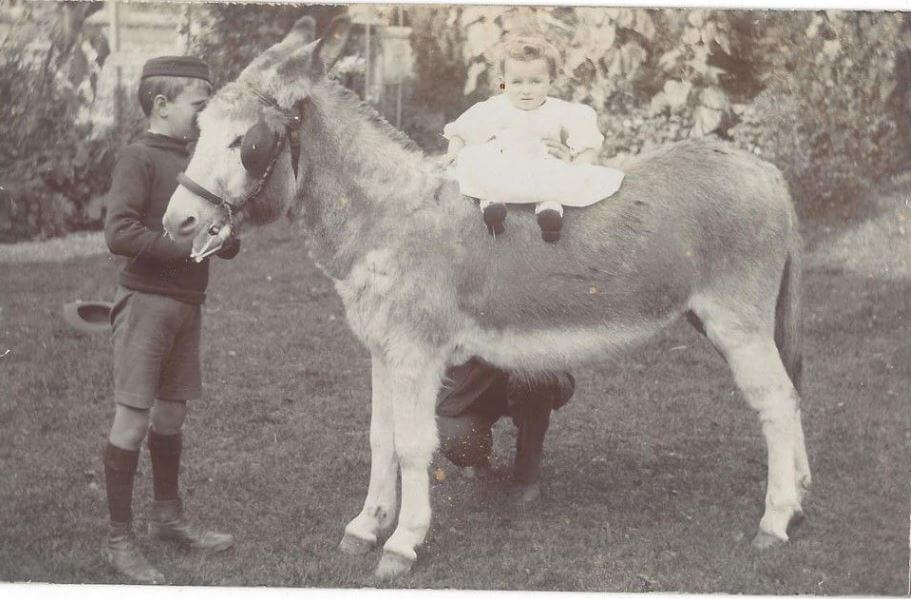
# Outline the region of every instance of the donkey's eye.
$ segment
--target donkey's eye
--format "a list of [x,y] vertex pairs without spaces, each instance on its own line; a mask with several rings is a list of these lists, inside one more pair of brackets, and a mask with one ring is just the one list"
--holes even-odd
[[237,149],[241,146],[243,138],[243,136],[237,136],[231,143],[228,147],[230,149]]

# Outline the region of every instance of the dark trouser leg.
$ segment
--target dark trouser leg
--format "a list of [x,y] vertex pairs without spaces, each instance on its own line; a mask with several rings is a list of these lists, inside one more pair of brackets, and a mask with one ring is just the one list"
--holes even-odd
[[553,401],[551,395],[547,393],[535,393],[533,389],[527,389],[526,395],[518,399],[511,409],[513,420],[518,429],[517,436],[516,454],[514,468],[514,479],[521,484],[527,484],[537,482],[540,477],[540,470],[543,453],[545,435],[549,426],[550,415],[553,407]]
[[475,412],[468,412],[455,416],[438,416],[438,427],[440,442],[440,450],[446,458],[458,467],[487,467],[489,463],[492,446],[492,420],[485,415]]
[[517,447],[514,472],[516,482],[522,485],[536,483],[540,476],[540,470],[544,448],[544,440],[548,429],[551,412],[565,405],[571,397],[575,388],[574,378],[568,373],[545,374],[540,378],[531,382],[510,378],[507,389],[507,400],[509,411],[518,430],[517,437]]
[[506,410],[506,377],[504,373],[473,358],[468,363],[448,369],[445,383],[437,399],[437,419],[441,453],[454,464],[461,467],[484,467],[488,465],[492,446],[491,426]]

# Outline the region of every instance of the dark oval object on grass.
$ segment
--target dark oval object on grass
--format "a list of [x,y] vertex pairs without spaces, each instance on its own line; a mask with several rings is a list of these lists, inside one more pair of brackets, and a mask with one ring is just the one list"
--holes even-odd
[[74,328],[83,333],[100,333],[111,332],[110,316],[113,305],[111,302],[97,301],[76,301],[65,304],[63,308],[63,316],[65,321]]

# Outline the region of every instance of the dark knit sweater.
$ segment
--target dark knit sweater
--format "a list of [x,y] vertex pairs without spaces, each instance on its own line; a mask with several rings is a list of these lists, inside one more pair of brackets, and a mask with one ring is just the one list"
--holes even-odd
[[128,289],[168,296],[186,303],[200,304],[204,301],[208,278],[208,258],[199,263],[189,260],[189,249],[176,243],[163,235],[162,218],[172,194],[177,186],[176,175],[187,167],[190,155],[187,143],[172,137],[147,132],[121,151],[114,169],[111,188],[107,198],[105,233],[107,244],[112,253],[130,258],[119,275],[120,284]]

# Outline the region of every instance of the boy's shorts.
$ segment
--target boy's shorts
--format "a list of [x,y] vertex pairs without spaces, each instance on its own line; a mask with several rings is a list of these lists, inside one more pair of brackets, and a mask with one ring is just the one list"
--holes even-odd
[[202,393],[200,356],[201,309],[199,305],[187,304],[166,296],[135,291],[118,286],[111,315],[114,362],[114,395],[116,403],[139,409],[150,409],[155,399],[186,401],[199,398]]

